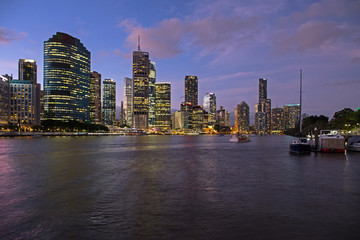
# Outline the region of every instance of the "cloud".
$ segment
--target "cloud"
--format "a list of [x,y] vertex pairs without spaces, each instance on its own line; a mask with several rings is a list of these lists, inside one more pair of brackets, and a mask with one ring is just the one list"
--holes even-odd
[[237,47],[245,45],[253,40],[255,36],[258,23],[257,17],[243,18],[239,16],[218,16],[216,17],[207,17],[194,20],[187,19],[183,20],[175,18],[164,20],[154,27],[145,28],[131,20],[122,21],[118,26],[124,28],[129,34],[126,40],[128,48],[135,49],[139,34],[141,37],[141,48],[144,50],[151,49],[151,54],[156,58],[169,58],[174,57],[186,50],[194,47],[200,49],[200,57],[210,54],[216,51],[221,51],[225,54],[228,54]]
[[18,41],[21,40],[26,37],[27,34],[23,32],[21,32],[19,33],[14,30],[10,29],[8,29],[0,27],[0,45],[3,45],[8,44],[14,41]]

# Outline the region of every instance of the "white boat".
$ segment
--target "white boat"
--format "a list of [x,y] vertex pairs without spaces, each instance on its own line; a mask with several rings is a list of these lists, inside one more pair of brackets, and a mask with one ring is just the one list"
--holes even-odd
[[250,140],[249,136],[245,134],[232,134],[229,141],[232,142],[249,142]]
[[352,136],[354,137],[350,137],[347,142],[346,150],[349,151],[353,151],[360,152],[360,136]]
[[344,136],[341,135],[339,130],[321,130],[320,132],[318,146],[319,144],[319,149],[322,153],[323,152],[342,153],[345,152],[345,140]]

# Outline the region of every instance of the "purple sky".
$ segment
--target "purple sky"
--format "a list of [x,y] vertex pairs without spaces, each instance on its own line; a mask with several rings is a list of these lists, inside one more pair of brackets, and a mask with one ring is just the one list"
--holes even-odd
[[166,81],[172,83],[172,108],[178,109],[184,94],[184,75],[197,75],[199,79],[199,104],[206,92],[216,93],[218,106],[223,105],[228,111],[233,111],[236,105],[243,101],[249,103],[251,113],[258,98],[258,78],[268,78],[268,98],[272,99],[272,107],[281,107],[286,104],[299,103],[299,70],[303,68],[303,111],[312,115],[325,115],[331,118],[336,111],[349,107],[355,110],[360,106],[360,0],[328,0],[318,1],[296,0],[291,1],[281,0],[255,1],[225,0],[210,0],[172,1],[164,0],[142,1],[113,1],[95,0],[81,1],[0,0],[0,74],[13,74],[16,78],[18,59],[25,58],[36,59],[38,66],[38,82],[43,84],[43,43],[58,31],[67,33],[79,39],[92,54],[92,70],[101,73],[103,78],[113,78],[117,83],[117,106],[123,98],[123,77],[131,77],[132,60],[131,55],[137,48],[137,36],[141,34],[141,49],[149,52],[151,60],[156,62],[158,82]]

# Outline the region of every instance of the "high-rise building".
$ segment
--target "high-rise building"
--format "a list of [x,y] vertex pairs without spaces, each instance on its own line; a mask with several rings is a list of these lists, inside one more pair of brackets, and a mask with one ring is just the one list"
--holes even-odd
[[140,50],[140,43],[138,46],[138,51],[133,51],[133,106],[132,127],[139,129],[147,129],[149,122],[149,83],[150,65],[149,54],[148,52],[144,52]]
[[9,110],[10,88],[10,84],[8,78],[5,77],[0,75],[0,126],[8,124],[9,120]]
[[282,108],[273,108],[271,111],[271,127],[273,132],[283,132],[284,130],[284,109]]
[[186,113],[185,115],[186,117],[184,125],[185,125],[184,128],[187,129],[193,129],[193,109],[194,105],[192,103],[186,102],[182,102],[180,107],[181,111]]
[[155,63],[150,61],[149,81],[149,127],[153,127],[156,125],[155,120],[155,104],[156,92],[155,88],[156,78],[156,68]]
[[119,120],[120,126],[124,124],[125,122],[125,118],[124,105],[122,100],[121,103],[120,112],[119,114],[120,118]]
[[262,99],[263,100],[267,99],[267,79],[263,78],[259,78],[259,103]]
[[208,125],[210,126],[214,126],[216,123],[216,97],[214,93],[207,93],[204,95],[203,102],[203,108],[208,114]]
[[124,77],[124,116],[126,125],[131,126],[132,126],[132,114],[133,108],[132,110],[133,104],[133,82],[131,78]]
[[188,121],[188,117],[187,119],[188,113],[186,112],[181,111],[177,111],[172,114],[172,129],[179,130],[180,130],[188,129],[188,125],[187,127]]
[[101,107],[101,74],[95,71],[92,71],[90,75],[90,122],[93,124],[102,124]]
[[234,120],[235,125],[235,129],[236,128],[238,132],[247,133],[249,132],[250,122],[250,109],[247,103],[243,101],[241,103],[236,106],[234,113],[235,117],[235,122]]
[[116,118],[116,84],[114,80],[112,79],[104,79],[103,84],[102,106],[102,110],[103,124],[111,126],[115,125],[116,121],[115,116]]
[[201,131],[203,130],[204,126],[204,111],[202,106],[200,105],[196,105],[198,106],[193,106],[192,117],[192,125],[194,130],[202,132]]
[[191,103],[191,104],[195,106],[198,105],[198,80],[197,76],[186,76],[185,79],[185,102]]
[[40,84],[33,83],[33,80],[18,80],[14,79],[10,81],[10,122],[14,124],[18,124],[26,126],[40,125],[40,115],[41,111],[40,96]]
[[219,125],[220,129],[224,127],[230,127],[230,113],[223,108],[221,105],[219,110],[217,110],[217,124]]
[[18,66],[18,77],[20,81],[29,81],[32,83],[36,84],[37,82],[37,68],[36,61],[31,59],[19,59]]
[[171,84],[166,82],[160,82],[155,84],[156,97],[155,102],[155,124],[157,128],[168,129],[170,129],[171,121]]
[[298,123],[300,118],[300,104],[288,104],[283,107],[284,111],[284,130],[290,129],[291,128],[295,128],[296,123]]
[[90,122],[90,53],[80,41],[80,40],[64,33],[58,32],[48,40],[44,42],[44,101],[45,119],[50,119],[54,120],[67,121],[74,120],[84,122]]

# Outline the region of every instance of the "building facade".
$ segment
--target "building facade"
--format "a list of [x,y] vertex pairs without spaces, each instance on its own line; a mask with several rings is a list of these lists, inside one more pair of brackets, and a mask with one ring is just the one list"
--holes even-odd
[[284,111],[284,130],[290,129],[291,128],[295,128],[296,123],[298,123],[300,118],[300,104],[288,104],[283,107]]
[[192,103],[186,102],[182,102],[180,107],[181,111],[185,113],[186,117],[186,122],[184,123],[185,125],[185,129],[189,130],[193,129],[193,109],[194,105]]
[[37,82],[37,68],[36,61],[31,59],[19,59],[18,66],[18,77],[20,81],[29,81],[32,83],[36,84]]
[[273,108],[271,111],[271,124],[272,132],[276,132],[280,133],[284,131],[284,109],[282,108]]
[[230,127],[230,113],[223,108],[221,105],[219,110],[217,110],[217,124],[218,124],[220,129],[224,127]]
[[198,80],[197,76],[186,76],[185,79],[185,102],[191,103],[192,105],[197,106],[198,104]]
[[80,41],[80,40],[64,33],[58,32],[48,40],[44,42],[44,103],[45,119],[49,119],[63,121],[68,121],[73,120],[90,123],[90,53]]
[[166,129],[170,129],[171,123],[171,84],[166,82],[160,82],[155,84],[155,90],[156,94],[155,103],[155,125],[157,128]]
[[132,128],[143,129],[147,129],[149,124],[149,84],[150,64],[149,53],[141,51],[139,46],[138,51],[133,51],[133,101],[132,124]]
[[131,127],[132,125],[132,121],[133,103],[133,82],[131,78],[124,77],[124,112],[125,124]]
[[208,119],[208,125],[210,126],[214,126],[216,123],[216,97],[214,93],[207,93],[204,95],[203,102],[203,108],[208,114],[207,113]]
[[188,129],[188,113],[186,112],[181,111],[177,111],[172,114],[172,129],[177,130],[183,130]]
[[255,129],[262,134],[263,133],[269,133],[271,130],[271,99],[267,99],[267,79],[263,78],[259,78],[259,101],[255,106]]
[[103,84],[102,106],[103,125],[114,126],[116,122],[116,84],[114,80],[112,79],[104,79]]
[[0,126],[8,124],[9,120],[9,112],[10,94],[10,84],[9,79],[0,75]]
[[155,112],[155,108],[156,90],[155,86],[156,80],[156,67],[155,63],[150,61],[149,80],[149,127],[154,127],[156,126],[155,117],[156,116]]
[[94,70],[90,75],[90,123],[95,124],[102,124],[102,118],[101,113],[102,115],[101,104],[101,74],[100,74]]
[[250,129],[249,130],[250,124],[250,109],[247,103],[243,101],[241,103],[237,105],[234,111],[235,120],[234,123],[235,127],[238,133],[239,132],[244,133],[248,133]]

